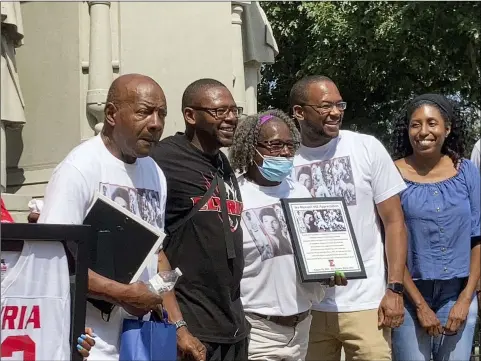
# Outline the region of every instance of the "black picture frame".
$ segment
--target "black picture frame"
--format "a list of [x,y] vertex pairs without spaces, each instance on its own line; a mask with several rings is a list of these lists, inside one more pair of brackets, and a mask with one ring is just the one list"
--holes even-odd
[[[120,283],[127,284],[136,282],[150,261],[150,256],[161,250],[165,234],[160,230],[105,196],[96,191],[93,205],[84,220],[84,225],[90,225],[95,232],[97,238],[89,244],[89,268],[93,271],[102,276]],[[87,298],[87,301],[104,314],[109,315],[114,310],[115,304],[102,300]],[[75,252],[71,250],[75,258]]]
[[340,268],[336,268],[337,271],[343,271],[347,279],[366,279],[367,277],[364,265],[347,207],[344,197],[319,197],[317,198],[303,198],[281,199],[281,203],[285,217],[293,248],[296,263],[302,282],[320,282],[325,283],[330,277],[335,276],[335,271],[329,272],[322,272],[313,274],[308,272],[306,267],[306,263],[299,233],[295,223],[296,222],[291,211],[291,205],[296,204],[303,204],[310,205],[334,203],[338,203],[343,210],[343,220],[347,227],[346,231],[350,234],[351,239],[359,267],[359,271],[354,271],[344,270]]
[[[33,242],[52,241],[69,242],[70,245],[76,247],[77,256],[75,260],[67,254],[69,261],[69,270],[74,274],[71,278],[70,286],[71,296],[71,327],[70,331],[71,357],[71,361],[83,361],[83,357],[78,352],[76,346],[78,337],[85,332],[86,304],[86,300],[88,289],[88,270],[89,244],[94,240],[95,234],[91,226],[83,225],[64,225],[42,224],[16,223],[2,223],[0,227],[1,233],[1,246],[23,241]],[[63,247],[67,250],[65,242]]]

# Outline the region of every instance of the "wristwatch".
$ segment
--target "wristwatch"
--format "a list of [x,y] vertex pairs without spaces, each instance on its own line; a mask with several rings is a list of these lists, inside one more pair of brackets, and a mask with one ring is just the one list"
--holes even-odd
[[387,289],[388,289],[395,293],[399,294],[403,294],[404,292],[404,286],[402,283],[394,282],[395,283],[390,283],[387,285]]
[[183,320],[178,320],[180,321],[175,322],[176,330],[177,330],[182,327],[187,327],[187,323]]

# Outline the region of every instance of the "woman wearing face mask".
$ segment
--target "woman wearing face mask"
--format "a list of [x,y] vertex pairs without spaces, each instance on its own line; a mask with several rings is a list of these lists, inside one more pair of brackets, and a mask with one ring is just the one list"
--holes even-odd
[[398,116],[394,143],[396,148],[396,164],[407,184],[407,189],[400,194],[408,232],[408,258],[404,281],[406,291],[404,324],[393,330],[393,358],[398,361],[412,360],[427,361],[469,360],[475,327],[477,307],[475,288],[480,275],[480,175],[472,162],[463,158],[464,149],[465,123],[460,118],[459,108],[445,97],[435,94],[426,94],[413,99]]
[[[313,301],[318,302],[324,295],[322,286],[318,283],[302,284],[297,273],[290,239],[282,236],[285,220],[283,213],[275,211],[280,208],[280,198],[302,198],[311,197],[310,192],[302,185],[289,179],[293,166],[293,157],[300,144],[300,135],[293,121],[284,112],[277,110],[271,110],[247,118],[241,122],[236,131],[233,144],[230,150],[230,160],[233,168],[241,174],[238,178],[244,208],[242,218],[245,266],[241,286],[241,297],[248,321],[252,326],[249,347],[249,360],[259,360],[278,359],[294,361],[304,360],[306,356],[311,319],[310,310]],[[266,257],[260,240],[252,236],[247,224],[254,219],[261,228],[261,232],[273,249]],[[331,283],[346,284],[345,279],[338,278]]]

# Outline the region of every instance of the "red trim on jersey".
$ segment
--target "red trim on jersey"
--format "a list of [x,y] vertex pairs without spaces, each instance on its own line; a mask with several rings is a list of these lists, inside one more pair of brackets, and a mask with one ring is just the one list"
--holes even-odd
[[3,199],[0,198],[1,206],[1,211],[0,222],[3,223],[14,223],[14,221],[7,209],[6,208]]

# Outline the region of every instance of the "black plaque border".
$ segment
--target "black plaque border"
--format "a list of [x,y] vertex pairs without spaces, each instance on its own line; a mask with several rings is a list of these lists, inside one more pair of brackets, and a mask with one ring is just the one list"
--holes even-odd
[[360,252],[357,240],[354,231],[346,203],[344,197],[321,197],[317,198],[301,198],[281,199],[281,202],[292,243],[296,263],[302,282],[320,282],[325,283],[330,277],[335,276],[334,272],[330,273],[314,274],[308,274],[303,256],[298,233],[294,224],[294,219],[290,209],[290,203],[331,203],[336,202],[341,204],[344,210],[346,216],[346,220],[351,234],[353,238],[354,248],[360,264],[361,271],[354,272],[346,271],[344,272],[346,279],[366,279],[367,277],[363,261]]
[[71,327],[70,331],[71,357],[71,361],[83,361],[83,357],[77,352],[77,338],[85,332],[86,302],[86,298],[88,290],[88,271],[89,243],[94,239],[95,234],[92,228],[86,225],[64,225],[42,224],[14,223],[2,223],[0,227],[2,241],[62,241],[69,242],[70,246],[76,247],[75,268],[75,282],[71,284]]

